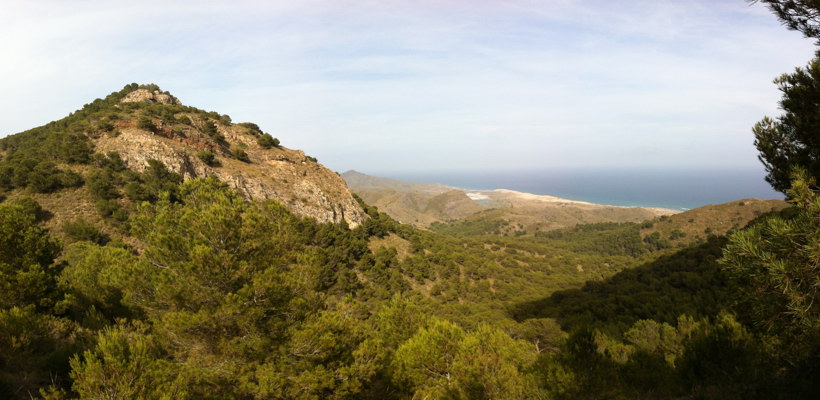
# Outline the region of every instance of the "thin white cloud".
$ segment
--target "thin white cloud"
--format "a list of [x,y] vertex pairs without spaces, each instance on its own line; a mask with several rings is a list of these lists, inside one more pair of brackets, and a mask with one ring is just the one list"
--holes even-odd
[[257,122],[288,145],[304,149],[335,169],[394,170],[421,168],[476,167],[538,167],[561,165],[756,164],[749,127],[765,114],[776,114],[778,94],[770,79],[805,63],[812,55],[812,43],[785,29],[761,6],[750,6],[741,1],[640,1],[617,3],[606,1],[392,1],[233,1],[112,3],[97,1],[9,2],[0,16],[0,48],[9,61],[0,64],[0,88],[6,95],[0,98],[0,135],[20,131],[61,117],[89,101],[133,81],[157,83],[191,105],[232,115],[237,120]]

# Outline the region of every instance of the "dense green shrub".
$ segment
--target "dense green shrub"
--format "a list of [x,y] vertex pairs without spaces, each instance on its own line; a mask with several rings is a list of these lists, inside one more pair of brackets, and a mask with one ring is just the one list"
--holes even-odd
[[172,200],[176,198],[178,190],[178,186],[183,180],[182,176],[169,170],[161,161],[150,159],[147,167],[143,173],[131,177],[135,180],[125,185],[124,190],[127,197],[131,200],[137,202],[147,201],[154,202],[160,199],[163,194],[167,194]]
[[156,130],[156,126],[153,121],[149,118],[145,116],[143,116],[138,119],[137,127],[151,132],[155,132]]
[[113,221],[117,223],[124,223],[128,218],[128,213],[120,205],[116,200],[106,200],[100,199],[95,202],[95,207],[100,216],[110,221]]
[[59,180],[60,186],[65,188],[76,187],[82,186],[85,183],[81,175],[71,170],[63,170],[59,176]]
[[149,201],[155,199],[152,195],[147,187],[143,184],[139,182],[130,182],[124,186],[125,195],[130,199],[135,202]]
[[19,197],[8,201],[9,204],[21,207],[24,213],[35,216],[36,221],[40,222],[48,219],[51,215],[47,210],[43,209],[41,205],[35,200],[30,197]]
[[208,166],[217,166],[220,164],[219,163],[214,153],[210,151],[201,151],[197,153],[197,157]]
[[249,122],[244,122],[237,125],[247,128],[252,135],[258,136],[262,134],[263,133],[261,129],[257,124]]
[[251,162],[249,157],[246,151],[240,147],[239,146],[235,146],[232,150],[232,156],[236,159],[244,162],[249,163]]
[[96,153],[92,156],[95,165],[111,172],[121,172],[126,170],[127,168],[124,161],[121,158],[118,152],[113,151],[106,154]]
[[109,132],[114,130],[114,125],[112,122],[105,120],[97,122],[97,129],[101,130],[105,132]]
[[42,311],[50,311],[59,296],[56,283],[56,277],[59,272],[59,267],[52,264],[60,250],[59,243],[51,238],[47,230],[38,223],[36,212],[20,204],[8,203],[0,203],[0,311],[14,307],[25,307],[30,306]]
[[272,137],[270,134],[266,133],[257,138],[257,143],[262,147],[267,149],[273,147],[279,147],[280,143],[278,139]]
[[106,234],[102,232],[95,226],[83,219],[79,218],[72,221],[68,221],[64,222],[61,228],[68,238],[73,241],[88,241],[100,245],[104,245],[110,241],[110,237]]
[[27,176],[27,184],[33,191],[41,193],[47,193],[55,191],[61,187],[60,176],[61,172],[53,162],[43,161],[36,165]]
[[225,137],[218,132],[216,124],[210,120],[206,120],[202,126],[202,132],[218,143],[225,143]]
[[87,178],[86,186],[89,190],[96,198],[106,200],[114,199],[120,197],[120,195],[115,186],[115,179],[113,174],[110,169],[104,169],[99,171],[95,171],[89,174]]

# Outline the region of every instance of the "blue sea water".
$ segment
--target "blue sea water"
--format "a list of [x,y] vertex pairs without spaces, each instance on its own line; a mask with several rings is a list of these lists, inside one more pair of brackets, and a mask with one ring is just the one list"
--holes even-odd
[[555,169],[504,171],[437,172],[389,173],[385,177],[407,181],[437,183],[473,190],[489,190],[501,188],[542,195],[549,195],[574,200],[603,204],[625,206],[659,207],[680,210],[686,210],[710,204],[718,204],[746,198],[773,199],[782,199],[784,195],[773,190],[764,180],[765,172],[760,168],[684,168],[670,169],[648,168],[587,168],[567,169]]

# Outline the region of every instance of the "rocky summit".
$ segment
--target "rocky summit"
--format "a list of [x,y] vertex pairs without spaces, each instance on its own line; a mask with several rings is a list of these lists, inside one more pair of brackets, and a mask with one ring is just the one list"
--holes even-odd
[[[116,124],[120,134],[114,135],[103,135],[94,141],[98,152],[116,151],[129,167],[141,171],[148,165],[146,160],[153,159],[161,161],[171,170],[187,179],[214,175],[249,198],[262,199],[274,199],[284,204],[297,214],[314,218],[321,222],[347,222],[352,228],[362,223],[366,215],[351,195],[343,179],[334,172],[324,167],[302,151],[277,146],[266,149],[258,143],[259,131],[239,124],[224,123],[191,113],[180,113],[177,118],[187,118],[192,124],[168,124],[161,120],[151,120],[158,128],[153,131],[140,128],[137,120],[125,120]],[[126,95],[122,102],[142,101],[147,103],[178,104],[178,100],[171,95],[139,89]],[[216,160],[209,165],[197,155],[201,152],[212,152]],[[216,142],[200,128],[212,123],[216,131]],[[237,157],[233,149],[241,149],[246,157]]]
[[137,89],[127,94],[121,101],[125,103],[130,102],[155,103],[166,104],[179,105],[182,103],[176,98],[168,93],[164,93],[158,90],[150,91],[146,89]]

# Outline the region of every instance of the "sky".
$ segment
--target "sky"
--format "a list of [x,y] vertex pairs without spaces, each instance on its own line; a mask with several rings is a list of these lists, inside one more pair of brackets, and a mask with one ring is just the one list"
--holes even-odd
[[535,1],[441,0],[158,1],[118,2],[91,0],[0,0],[0,94],[0,137],[53,121],[132,82],[155,83],[191,106],[230,115],[234,122],[254,122],[290,148],[301,149],[335,171],[354,169],[371,173],[455,170],[461,171],[587,167],[622,168],[760,168],[750,127],[765,115],[778,116],[779,92],[772,79],[810,61],[815,48],[812,41],[784,28],[763,5],[736,0]]

